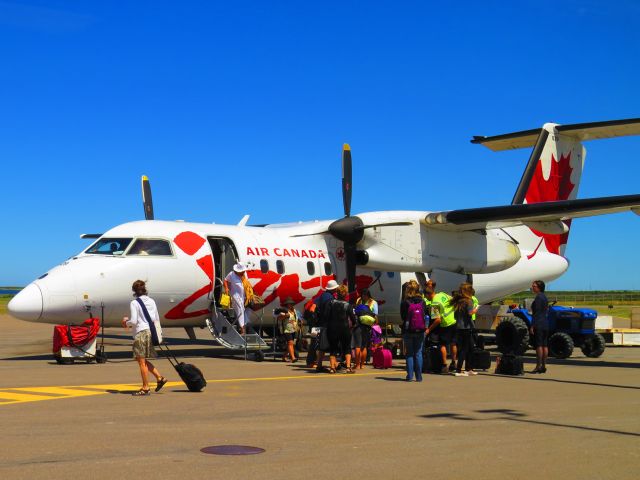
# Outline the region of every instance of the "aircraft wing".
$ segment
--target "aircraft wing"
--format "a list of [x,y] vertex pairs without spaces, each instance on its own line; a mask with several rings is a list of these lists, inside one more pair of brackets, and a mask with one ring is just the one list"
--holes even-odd
[[[630,119],[574,124],[558,125],[555,128],[560,134],[575,138],[581,141],[609,138],[632,135],[640,135],[640,118]],[[494,151],[498,151],[531,147],[535,145],[540,133],[541,129],[534,129],[489,137],[483,136],[474,136],[470,143],[480,144]]]
[[523,204],[455,210],[439,212],[432,212],[426,215],[423,221],[427,226],[447,230],[458,231],[502,228],[522,225],[526,225],[547,233],[564,233],[566,227],[562,222],[569,219],[629,211],[640,215],[640,195],[618,196]]

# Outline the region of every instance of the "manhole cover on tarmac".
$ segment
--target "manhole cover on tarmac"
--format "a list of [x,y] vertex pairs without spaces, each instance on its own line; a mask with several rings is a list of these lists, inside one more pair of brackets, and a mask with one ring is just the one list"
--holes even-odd
[[265,452],[265,450],[261,448],[257,447],[237,445],[219,445],[217,446],[212,446],[203,448],[199,451],[206,454],[225,455],[248,455],[257,454]]

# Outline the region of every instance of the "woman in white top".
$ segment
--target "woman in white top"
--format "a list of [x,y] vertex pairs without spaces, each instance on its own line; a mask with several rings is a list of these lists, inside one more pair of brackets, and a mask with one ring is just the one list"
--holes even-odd
[[149,370],[156,378],[157,382],[155,390],[158,393],[167,382],[167,379],[161,375],[155,366],[146,359],[151,358],[156,358],[157,355],[152,343],[151,331],[141,306],[136,299],[140,299],[146,308],[152,320],[159,322],[159,316],[156,304],[154,300],[147,296],[147,292],[145,282],[141,280],[137,280],[132,284],[132,289],[136,298],[130,303],[130,317],[124,317],[122,321],[122,325],[125,329],[129,327],[133,328],[133,356],[137,361],[139,366],[142,379],[142,388],[133,394],[135,396],[145,396],[150,394],[150,390],[148,380],[148,374]]
[[240,329],[240,334],[245,334],[245,325],[249,323],[249,313],[246,309],[246,304],[247,302],[244,283],[243,281],[245,274],[246,268],[242,263],[237,263],[233,266],[233,270],[224,278],[224,289],[226,294],[230,295],[232,307],[234,310]]

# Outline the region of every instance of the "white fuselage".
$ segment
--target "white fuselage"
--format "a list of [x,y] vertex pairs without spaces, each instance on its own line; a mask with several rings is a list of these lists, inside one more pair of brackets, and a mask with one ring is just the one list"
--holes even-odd
[[[15,317],[30,321],[57,324],[78,323],[87,317],[89,309],[94,317],[104,314],[105,326],[117,326],[128,311],[132,299],[131,284],[138,279],[146,280],[149,294],[156,300],[164,327],[204,326],[213,298],[219,294],[222,281],[237,260],[249,265],[248,275],[256,293],[265,298],[267,304],[263,312],[253,312],[255,322],[273,323],[272,309],[291,296],[300,306],[317,295],[331,278],[341,282],[346,279],[344,253],[341,242],[324,233],[330,221],[262,227],[231,226],[173,221],[138,221],[117,226],[104,234],[100,239],[132,239],[128,248],[120,252],[87,253],[91,248],[69,259],[30,284],[9,303],[9,310]],[[449,262],[458,262],[460,254],[472,252],[469,265],[484,265],[489,272],[496,267],[486,261],[496,243],[501,252],[511,249],[500,236],[494,236],[485,242],[481,256],[465,246],[467,238],[460,235],[453,237],[450,249],[446,250],[446,241],[436,238],[432,243],[420,220],[426,212],[381,212],[360,215],[381,221],[411,220],[411,226],[374,228],[368,231],[360,244],[371,252],[373,266],[358,267],[356,281],[358,288],[368,287],[380,305],[381,318],[398,323],[402,284],[422,272],[430,276]],[[560,276],[569,266],[564,257],[546,252],[519,251],[517,256],[499,272],[472,274],[477,298],[483,303],[527,288],[533,279],[552,280]],[[163,256],[132,254],[132,247],[139,238],[167,241],[171,250]],[[459,279],[453,274],[451,285],[438,281],[438,290],[449,291]],[[307,233],[318,234],[295,237]]]

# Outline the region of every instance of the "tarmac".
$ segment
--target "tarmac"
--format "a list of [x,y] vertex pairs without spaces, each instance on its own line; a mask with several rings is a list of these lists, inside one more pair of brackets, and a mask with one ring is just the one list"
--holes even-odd
[[[131,357],[131,340],[123,330],[108,328],[105,343],[109,364],[56,365],[51,355],[52,326],[27,323],[0,314],[0,424],[1,428],[0,479],[146,478],[179,479],[286,479],[356,477],[360,478],[517,479],[636,479],[640,452],[640,348],[609,347],[600,359],[585,358],[577,348],[569,360],[551,360],[547,374],[506,377],[487,372],[474,377],[458,378],[447,375],[427,375],[422,383],[404,382],[404,360],[395,360],[391,370],[375,370],[369,366],[356,375],[311,373],[302,362],[291,364],[280,361],[246,362],[241,355],[232,356],[212,344],[205,329],[198,332],[199,341],[189,346],[183,330],[164,330],[180,359],[196,365],[204,372],[209,384],[203,393],[189,393],[167,361],[159,358],[155,364],[170,381],[160,393],[138,398],[129,395],[140,386],[138,369]],[[234,445],[257,447],[265,452],[249,455],[213,455],[200,452],[204,447]],[[532,370],[536,359],[528,354],[525,369]]]

